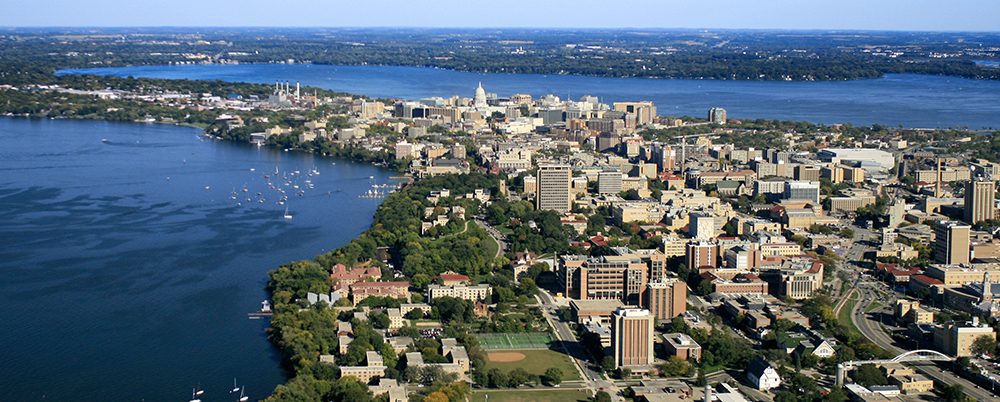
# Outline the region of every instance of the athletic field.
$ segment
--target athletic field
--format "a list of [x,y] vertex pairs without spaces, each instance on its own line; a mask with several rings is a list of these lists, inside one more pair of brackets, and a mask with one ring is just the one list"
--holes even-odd
[[540,332],[535,333],[497,333],[475,334],[482,348],[487,351],[504,350],[521,350],[548,349],[552,339],[551,334]]

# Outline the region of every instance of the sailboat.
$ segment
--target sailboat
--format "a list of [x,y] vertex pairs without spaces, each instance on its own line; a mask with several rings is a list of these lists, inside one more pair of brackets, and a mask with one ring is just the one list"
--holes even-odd
[[192,399],[188,402],[201,402],[201,399],[197,398],[197,395],[200,395],[204,393],[204,392],[205,391],[194,388],[192,390]]
[[288,208],[287,206],[286,206],[284,214],[284,219],[289,220],[290,220],[294,217],[289,213]]
[[241,387],[240,390],[240,398],[237,400],[240,402],[244,402],[248,401],[249,397],[245,395],[245,387]]
[[233,388],[230,393],[234,393],[240,391],[241,389],[241,387],[237,386],[236,378],[234,378],[234,384]]

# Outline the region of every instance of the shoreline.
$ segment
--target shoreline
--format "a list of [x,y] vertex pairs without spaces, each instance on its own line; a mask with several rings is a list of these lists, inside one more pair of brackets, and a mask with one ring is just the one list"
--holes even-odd
[[652,76],[605,74],[606,75],[557,72],[543,73],[525,72],[489,71],[444,67],[431,64],[399,64],[365,63],[346,64],[342,63],[330,63],[307,61],[293,63],[269,61],[270,62],[205,63],[182,64],[178,63],[158,64],[112,64],[99,67],[77,67],[56,69],[53,73],[57,76],[64,74],[82,74],[78,72],[66,72],[66,70],[84,70],[106,68],[127,68],[161,66],[181,67],[190,66],[290,65],[342,66],[347,67],[400,67],[433,69],[475,74],[495,74],[516,76],[527,75],[583,77],[619,79],[644,79],[664,81],[680,81],[684,80],[714,82],[753,82],[772,83],[785,82],[796,83],[819,82],[839,82],[868,81],[882,79],[890,75],[911,75],[965,79],[975,81],[998,81],[1000,78],[976,77],[969,77],[951,74],[939,74],[912,72],[881,72],[878,76],[849,78],[829,79],[732,79],[697,76]]
[[[702,116],[712,106],[727,108],[731,119],[801,122],[827,126],[839,124],[866,127],[876,125],[917,129],[957,129],[988,130],[1000,126],[991,109],[961,119],[950,113],[929,111],[954,106],[952,99],[969,99],[986,96],[982,93],[967,93],[968,84],[984,81],[962,77],[907,73],[886,74],[878,78],[835,81],[797,81],[665,79],[642,80],[647,77],[618,77],[497,72],[487,73],[421,66],[366,64],[300,64],[295,72],[296,64],[264,63],[206,64],[143,64],[128,66],[61,69],[55,73],[60,76],[80,75],[85,76],[171,80],[216,81],[254,85],[268,85],[271,76],[301,79],[304,85],[371,99],[411,100],[433,96],[450,97],[463,92],[448,80],[485,81],[495,78],[491,90],[501,93],[529,93],[535,96],[562,94],[565,89],[572,88],[572,93],[594,93],[606,101],[651,100],[660,105],[657,115],[661,117]],[[888,110],[878,109],[880,102],[857,103],[858,91],[880,98],[888,93],[904,98],[916,94],[913,85],[927,85],[948,95],[947,99],[901,103],[897,108]],[[347,87],[340,81],[324,81],[321,68],[330,69],[328,76],[344,81],[372,74],[413,74],[411,82],[404,80],[370,86]],[[237,77],[225,76],[228,68],[247,68],[250,73]],[[441,84],[419,86],[419,81],[441,78]],[[183,71],[192,69],[207,77],[192,77]],[[786,89],[789,96],[775,96]],[[338,68],[350,68],[347,72],[333,71]],[[147,73],[130,69],[149,69]],[[659,83],[655,88],[642,88]]]

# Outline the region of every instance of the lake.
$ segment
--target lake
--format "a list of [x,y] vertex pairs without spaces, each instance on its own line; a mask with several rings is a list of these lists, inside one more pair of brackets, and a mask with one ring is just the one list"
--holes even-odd
[[726,108],[731,118],[762,118],[826,123],[879,124],[910,127],[943,127],[1000,128],[1000,82],[924,75],[890,75],[877,79],[844,81],[791,82],[616,78],[558,75],[475,73],[432,68],[391,66],[349,66],[294,64],[248,64],[232,65],[142,66],[61,70],[60,74],[83,73],[173,79],[209,79],[263,83],[272,83],[279,80],[369,96],[414,99],[437,96],[448,97],[455,95],[471,97],[478,82],[482,82],[487,91],[505,97],[517,92],[536,95],[554,94],[564,98],[578,99],[584,95],[598,96],[603,102],[641,100],[654,100],[661,115],[705,117],[709,108],[716,106]]
[[[287,378],[278,353],[264,335],[269,321],[247,319],[266,297],[267,272],[285,262],[308,258],[342,245],[368,227],[379,200],[357,198],[372,182],[385,183],[391,173],[373,166],[204,139],[199,130],[185,127],[83,121],[0,118],[0,216],[0,295],[4,350],[0,365],[0,399],[12,401],[61,400],[96,401],[188,401],[193,386],[204,387],[206,401],[236,399],[228,395],[235,376],[254,401],[264,397]],[[278,193],[263,175],[288,194],[288,221]]]

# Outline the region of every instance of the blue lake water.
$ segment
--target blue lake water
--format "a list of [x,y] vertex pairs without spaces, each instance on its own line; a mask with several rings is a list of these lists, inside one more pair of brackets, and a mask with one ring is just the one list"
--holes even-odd
[[709,108],[716,106],[726,108],[731,118],[762,118],[832,123],[903,125],[907,127],[947,127],[1000,128],[1000,82],[924,75],[890,75],[877,79],[845,81],[798,82],[689,80],[669,80],[555,75],[474,73],[432,68],[389,66],[359,66],[258,64],[239,65],[142,66],[64,70],[60,73],[86,73],[157,78],[214,79],[229,81],[268,83],[287,80],[313,86],[375,97],[390,97],[413,99],[436,96],[447,97],[455,95],[472,97],[475,86],[481,81],[486,89],[503,97],[515,93],[527,93],[536,96],[550,94],[577,99],[583,95],[597,96],[603,101],[654,100],[661,115],[705,116]]
[[[87,401],[188,401],[193,386],[205,387],[205,401],[226,401],[235,376],[254,401],[265,396],[286,379],[279,355],[265,337],[266,320],[248,320],[247,313],[257,310],[265,296],[267,272],[282,263],[311,257],[344,244],[368,227],[379,200],[357,198],[372,182],[385,183],[391,173],[368,165],[326,159],[296,152],[283,152],[199,138],[200,130],[174,126],[127,124],[91,121],[0,119],[0,261],[0,318],[4,351],[0,360],[0,401],[70,400]],[[273,176],[276,167],[289,196],[289,221],[263,174]],[[296,185],[306,192],[300,197],[292,188]]]

